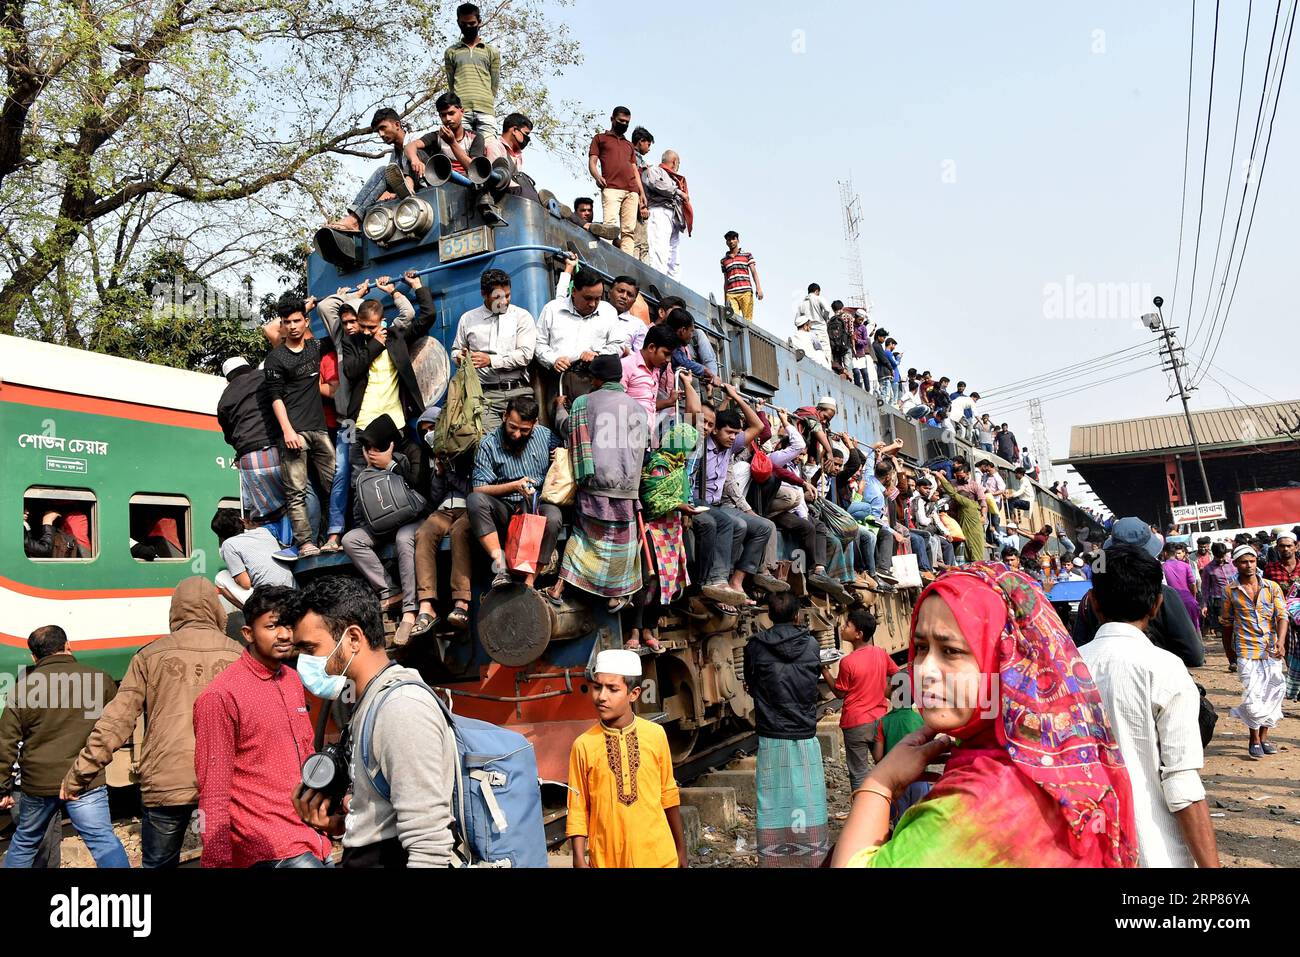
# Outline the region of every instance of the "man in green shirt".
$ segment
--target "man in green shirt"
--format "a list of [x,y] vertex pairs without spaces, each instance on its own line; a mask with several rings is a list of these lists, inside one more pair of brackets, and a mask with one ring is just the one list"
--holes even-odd
[[943,473],[925,470],[923,474],[927,474],[936,479],[942,491],[949,499],[949,512],[961,528],[965,540],[964,545],[968,562],[983,562],[986,558],[986,545],[984,527],[984,521],[979,503],[958,491]]
[[461,3],[457,9],[457,21],[463,40],[446,49],[444,66],[449,92],[459,97],[464,111],[463,123],[475,133],[481,134],[485,140],[495,140],[499,134],[495,113],[496,101],[500,83],[501,58],[498,49],[478,38],[481,21],[479,7],[472,3]]

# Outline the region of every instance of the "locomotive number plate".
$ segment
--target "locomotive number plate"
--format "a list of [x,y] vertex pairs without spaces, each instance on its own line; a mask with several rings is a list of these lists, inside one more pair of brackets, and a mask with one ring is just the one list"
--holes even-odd
[[494,233],[490,226],[481,226],[441,237],[439,245],[439,259],[444,263],[494,250]]

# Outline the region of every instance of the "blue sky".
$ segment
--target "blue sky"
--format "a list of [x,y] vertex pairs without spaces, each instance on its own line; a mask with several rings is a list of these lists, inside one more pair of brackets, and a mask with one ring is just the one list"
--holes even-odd
[[[695,201],[696,236],[683,242],[684,279],[703,293],[720,288],[721,233],[735,227],[758,261],[766,295],[755,319],[778,334],[789,335],[795,303],[812,280],[831,298],[848,298],[837,181],[851,175],[863,205],[862,262],[876,316],[900,341],[907,361],[988,389],[1143,342],[1150,337],[1136,322],[1149,294],[1164,295],[1168,320],[1184,327],[1196,223],[1214,5],[1199,0],[1184,263],[1176,312],[1169,316],[1177,260],[1191,0],[1074,3],[914,1],[903,3],[690,3],[668,0],[647,7],[580,1],[558,11],[581,40],[586,62],[554,87],[605,116],[617,100],[656,136],[656,150],[677,149]],[[1281,346],[1296,251],[1298,71],[1288,68],[1254,228],[1227,332],[1214,363],[1250,386],[1212,370],[1239,399],[1207,379],[1192,401],[1200,409],[1246,402],[1294,398],[1292,350]],[[1175,412],[1166,379],[1149,358],[1005,398],[1015,402],[1129,371],[1113,383],[1044,404],[1053,456],[1067,454],[1070,424]],[[1228,170],[1247,3],[1221,3],[1216,83],[1195,309],[1199,321],[1210,274]],[[1275,4],[1255,0],[1237,166],[1254,123]],[[567,201],[594,188],[579,168],[530,151],[529,172]],[[1049,316],[1052,285],[1133,294],[1108,317],[1090,316],[1083,298]],[[1027,443],[1029,416],[1023,408],[1002,415]],[[1225,229],[1231,235],[1242,179],[1237,169]]]

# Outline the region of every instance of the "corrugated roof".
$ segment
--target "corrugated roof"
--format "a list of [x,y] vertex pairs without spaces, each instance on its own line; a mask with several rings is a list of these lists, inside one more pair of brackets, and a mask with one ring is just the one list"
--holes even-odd
[[[1075,462],[1093,459],[1178,451],[1193,448],[1185,417],[1180,412],[1166,415],[1112,422],[1081,425],[1072,427],[1069,459],[1061,461]],[[1300,399],[1248,407],[1235,407],[1193,412],[1192,417],[1199,441],[1203,449],[1263,444],[1291,440],[1288,436],[1276,434],[1281,427],[1295,427],[1300,417]]]

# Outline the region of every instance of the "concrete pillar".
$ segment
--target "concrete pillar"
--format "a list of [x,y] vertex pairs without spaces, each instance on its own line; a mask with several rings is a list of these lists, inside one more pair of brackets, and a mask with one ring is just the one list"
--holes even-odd
[[697,810],[700,823],[720,829],[728,830],[738,823],[737,798],[735,790],[729,787],[701,787],[682,788],[679,792],[683,808],[693,808]]

